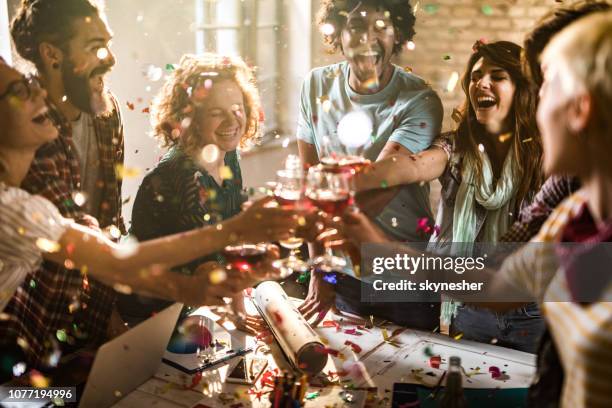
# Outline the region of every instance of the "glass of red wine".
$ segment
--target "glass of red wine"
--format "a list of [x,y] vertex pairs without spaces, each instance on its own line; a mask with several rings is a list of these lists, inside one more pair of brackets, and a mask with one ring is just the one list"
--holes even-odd
[[[306,197],[310,203],[324,213],[324,215],[336,218],[341,216],[344,212],[353,203],[353,195],[350,182],[350,175],[345,172],[334,172],[326,171],[323,165],[318,165],[310,168],[308,172],[305,191]],[[343,269],[346,265],[346,259],[336,256],[334,256],[330,247],[327,247],[325,255],[315,258],[310,263],[316,268],[327,271],[338,271]],[[326,231],[323,233],[331,233],[331,231]]]
[[[304,172],[301,163],[298,158],[295,167],[288,157],[286,164],[286,168],[278,171],[275,185],[274,194],[277,203],[282,207],[290,209],[302,209],[306,208],[308,204],[304,197]],[[297,257],[299,248],[303,245],[303,239],[294,236],[281,241],[280,239],[279,244],[283,247],[290,250],[289,256],[274,262],[273,266],[279,270],[281,278],[285,278],[295,272],[304,272],[309,269],[308,264]]]
[[240,271],[249,272],[258,266],[265,258],[267,251],[267,245],[263,243],[255,244],[242,243],[244,244],[229,245],[224,248],[223,254],[226,260],[228,267],[236,269]]

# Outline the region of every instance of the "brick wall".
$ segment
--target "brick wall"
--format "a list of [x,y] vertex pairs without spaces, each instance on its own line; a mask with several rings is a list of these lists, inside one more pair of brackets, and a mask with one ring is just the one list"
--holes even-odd
[[[419,1],[411,0],[410,4],[417,9],[417,20],[415,42],[416,46],[413,51],[405,50],[395,62],[399,65],[411,68],[415,74],[429,81],[442,99],[445,110],[444,129],[448,129],[453,125],[450,116],[453,108],[462,102],[464,96],[459,83],[451,93],[446,91],[448,80],[454,71],[462,75],[473,44],[477,39],[484,38],[489,41],[508,40],[522,44],[523,35],[533,27],[534,22],[550,9],[562,3],[558,0],[451,0]],[[338,55],[332,56],[326,54],[319,34],[315,31],[313,41],[313,66],[320,66],[340,60]],[[317,9],[318,1],[314,0],[313,9]]]

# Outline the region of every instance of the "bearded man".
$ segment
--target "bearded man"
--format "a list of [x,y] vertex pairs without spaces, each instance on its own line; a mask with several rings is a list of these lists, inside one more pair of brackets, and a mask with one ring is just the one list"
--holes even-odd
[[[116,62],[109,48],[111,36],[103,11],[91,0],[23,0],[11,24],[11,33],[17,52],[35,66],[39,80],[47,92],[51,118],[60,131],[58,138],[38,151],[22,187],[31,193],[43,195],[59,208],[63,216],[91,226],[124,230],[121,214],[121,182],[115,169],[123,163],[124,151],[123,130],[118,103],[105,87],[104,78]],[[29,277],[11,300],[5,311],[10,318],[0,321],[0,344],[2,351],[30,348],[28,355],[37,355],[37,361],[28,361],[28,365],[41,369],[56,365],[59,354],[87,344],[95,347],[106,339],[115,299],[114,290],[87,277],[87,271],[70,270],[70,262],[60,265],[46,262]]]

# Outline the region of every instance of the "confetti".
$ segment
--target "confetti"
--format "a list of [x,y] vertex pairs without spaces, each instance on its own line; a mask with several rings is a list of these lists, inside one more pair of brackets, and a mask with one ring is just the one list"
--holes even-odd
[[406,49],[410,51],[411,51],[415,50],[416,46],[416,44],[412,41],[407,41],[406,45]]
[[21,376],[26,371],[27,367],[25,362],[19,362],[12,367],[12,371],[14,376],[17,377]]
[[354,329],[346,329],[345,328],[344,333],[351,335],[359,336],[363,334],[356,330],[356,328],[352,328]]
[[129,295],[132,294],[132,289],[129,285],[119,284],[121,283],[117,283],[113,285],[113,289],[117,292],[125,295]]
[[304,272],[300,274],[296,280],[299,283],[304,283],[308,282],[310,277],[310,273],[308,272]]
[[500,135],[498,139],[500,143],[504,143],[511,138],[512,138],[513,134],[512,132],[510,132]]
[[320,395],[318,391],[314,392],[310,392],[306,394],[305,398],[308,400],[313,400],[318,397]]
[[216,162],[219,158],[220,154],[220,151],[216,144],[209,144],[203,147],[200,155],[203,161],[207,163],[212,163]]
[[109,54],[109,52],[107,48],[99,48],[96,53],[96,57],[101,60],[108,58]]
[[425,12],[431,15],[436,14],[439,8],[440,7],[436,4],[431,3],[427,4],[422,8],[426,11]]
[[456,335],[455,334],[454,339],[458,341],[459,340],[465,335],[462,333],[460,333]]
[[330,284],[334,285],[337,284],[337,277],[335,273],[328,273],[323,276],[323,280]]
[[57,339],[61,342],[66,342],[67,340],[67,335],[65,330],[61,329],[60,329],[56,331],[56,335]]
[[322,34],[328,36],[332,35],[335,31],[335,26],[329,23],[326,23],[322,25],[320,29]]
[[497,378],[501,377],[501,371],[498,367],[494,366],[490,366],[488,370],[491,375],[492,378]]
[[116,174],[118,179],[126,179],[135,178],[141,175],[141,171],[138,167],[133,167],[125,166],[121,164],[117,164],[115,167]]
[[316,346],[315,351],[321,354],[326,354],[334,356],[334,357],[338,357],[340,354],[341,353],[337,350],[332,348],[326,347],[317,347]]
[[36,246],[43,252],[49,253],[53,253],[58,252],[61,248],[60,244],[58,242],[49,240],[50,239],[42,238],[38,238],[35,242]]
[[49,379],[36,370],[32,370],[30,374],[30,381],[31,385],[37,388],[44,388],[48,387],[50,382]]
[[369,140],[372,134],[373,126],[371,118],[363,111],[358,110],[349,113],[340,120],[337,130],[339,139],[342,144],[349,148],[357,148],[366,144]]
[[493,7],[489,5],[483,5],[481,8],[482,13],[488,16],[494,15],[493,14]]
[[221,283],[227,279],[227,275],[225,271],[222,269],[216,269],[212,271],[211,271],[209,275],[209,280],[211,284],[216,285]]
[[533,138],[529,138],[522,140],[523,143],[527,143],[533,141]]
[[139,248],[138,242],[133,236],[129,236],[124,239],[121,243],[113,248],[112,251],[115,256],[120,259],[124,259],[132,256],[137,253]]
[[127,103],[126,101],[126,104],[128,108],[128,109],[133,111],[135,109],[135,105],[132,103],[128,101]]
[[168,63],[167,63],[165,67],[166,71],[170,72],[175,70],[175,68],[174,64]]
[[451,56],[447,54],[444,54],[446,55],[442,55],[444,56],[442,57],[444,61],[446,61],[451,60]]
[[344,344],[351,347],[352,351],[356,353],[360,353],[362,350],[362,348],[357,344],[349,340],[346,340]]
[[338,322],[331,320],[326,320],[322,322],[322,327],[326,328],[333,327],[337,329],[337,331],[340,331],[340,326]]
[[162,78],[163,74],[163,69],[154,65],[149,65],[147,66],[146,66],[143,73],[145,77],[149,80],[153,82],[157,82],[158,81]]
[[453,71],[447,83],[446,90],[449,93],[454,91],[459,80],[459,74],[457,71]]
[[430,357],[429,362],[429,366],[432,368],[436,368],[437,370],[440,366],[441,362],[441,357],[438,355]]
[[87,194],[83,192],[73,192],[72,194],[72,198],[74,202],[77,206],[83,206],[87,200]]
[[233,178],[233,174],[229,166],[221,166],[219,170],[219,172],[221,179],[226,180],[230,180]]
[[388,186],[388,182],[385,180],[384,179],[381,183],[381,188],[387,188]]

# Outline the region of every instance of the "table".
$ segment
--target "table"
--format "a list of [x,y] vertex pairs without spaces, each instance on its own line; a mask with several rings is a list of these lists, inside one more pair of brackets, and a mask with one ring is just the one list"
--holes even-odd
[[[435,387],[445,371],[449,356],[460,356],[465,371],[464,388],[497,389],[528,388],[535,371],[535,355],[492,345],[454,339],[444,335],[413,330],[378,321],[370,328],[366,328],[363,320],[329,313],[322,326],[316,329],[328,349],[332,352],[327,365],[317,380],[323,387],[310,387],[308,392],[319,392],[316,397],[306,402],[306,407],[343,406],[344,402],[340,395],[344,386],[350,386],[349,395],[353,402],[345,405],[355,408],[363,406],[367,397],[371,406],[391,407],[391,390],[395,382],[412,383]],[[250,387],[225,383],[229,365],[206,373],[195,387],[187,389],[167,381],[174,369],[162,364],[157,374],[116,404],[116,408],[149,407],[233,407],[266,407],[270,405],[265,391],[270,388],[259,388],[259,383],[249,392]],[[274,342],[265,347],[270,353],[263,354],[261,348],[256,352],[269,359],[269,368],[289,369],[288,364]],[[488,372],[491,366],[498,368],[501,374],[495,378]],[[254,337],[242,334],[247,345],[256,344]],[[440,356],[440,365],[436,367],[435,360],[434,356]]]

